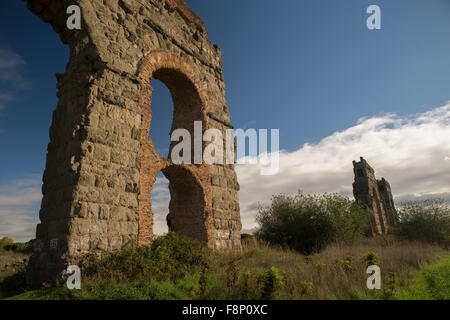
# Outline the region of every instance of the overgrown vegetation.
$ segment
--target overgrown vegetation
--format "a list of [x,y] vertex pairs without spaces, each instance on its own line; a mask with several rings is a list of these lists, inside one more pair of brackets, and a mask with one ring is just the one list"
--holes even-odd
[[0,239],[0,249],[3,249],[5,246],[13,244],[14,240],[8,237],[2,237],[4,238]]
[[[357,245],[335,244],[328,245],[322,252],[307,257],[293,250],[273,247],[263,243],[253,242],[246,245],[241,252],[219,252],[205,249],[197,242],[180,238],[173,234],[157,239],[151,247],[129,247],[118,253],[108,255],[101,259],[92,259],[87,267],[82,268],[82,290],[68,290],[64,285],[35,291],[27,291],[18,295],[24,283],[24,273],[19,274],[0,280],[0,291],[5,292],[14,299],[212,299],[302,299],[367,299],[394,298],[398,291],[410,283],[422,265],[434,262],[440,255],[445,253],[439,246],[428,244],[408,242],[388,242],[381,238],[364,240]],[[376,261],[382,269],[382,292],[371,291],[366,288],[366,269],[369,261]],[[448,280],[448,274],[442,274],[442,281]],[[381,295],[386,291],[393,292],[393,295]]]
[[156,238],[151,247],[135,247],[131,246],[124,248],[121,252],[108,254],[101,259],[96,257],[90,259],[83,271],[86,277],[102,279],[108,278],[120,281],[125,279],[130,280],[139,280],[152,278],[161,281],[176,281],[188,275],[201,272],[208,264],[206,257],[206,253],[207,249],[199,242],[178,236],[171,232],[167,236]]
[[369,228],[367,211],[364,207],[338,194],[308,195],[299,191],[298,195],[292,196],[283,194],[274,196],[269,207],[260,209],[257,218],[260,228],[257,234],[259,238],[271,244],[289,248],[308,255],[319,251],[329,244],[337,241],[349,244],[361,240]]
[[398,210],[399,220],[394,229],[394,233],[398,238],[402,239],[420,241],[438,244],[447,248],[450,246],[450,209],[448,205],[444,200],[435,199],[431,200],[408,202],[402,205]]
[[11,243],[4,246],[3,249],[6,251],[11,251],[17,253],[31,254],[32,252],[32,244],[31,246],[32,241],[28,241],[30,242],[19,243],[21,242],[15,243]]
[[399,289],[393,296],[394,299],[409,300],[450,300],[450,256],[447,256],[437,263],[435,264],[429,265],[422,269],[414,279],[410,285],[404,288]]
[[[367,212],[364,208],[344,197],[335,194],[307,195],[300,192],[295,196],[280,195],[274,197],[271,206],[260,210],[258,217],[260,229],[256,235],[243,235],[243,250],[239,252],[211,251],[198,242],[180,237],[173,233],[157,238],[150,247],[139,247],[129,246],[118,252],[92,257],[82,264],[82,290],[68,290],[64,285],[32,291],[26,288],[24,269],[0,279],[0,296],[16,299],[209,299],[301,299],[449,299],[450,269],[450,257],[447,250],[449,233],[448,206],[444,203],[436,201],[407,204],[399,209],[399,220],[394,229],[394,233],[373,238],[364,237],[368,228]],[[369,265],[378,265],[382,271],[382,290],[369,290],[366,285],[367,277],[366,270]]]

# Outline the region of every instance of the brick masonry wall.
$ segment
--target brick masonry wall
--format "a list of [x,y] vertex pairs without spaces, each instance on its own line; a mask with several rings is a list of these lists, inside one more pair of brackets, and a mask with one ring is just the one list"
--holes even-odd
[[[219,47],[209,42],[203,23],[182,1],[142,0],[69,1],[27,0],[29,9],[51,25],[70,48],[70,60],[63,75],[57,75],[59,101],[53,116],[45,171],[43,181],[43,198],[40,213],[41,222],[37,228],[37,239],[42,245],[37,248],[30,261],[28,279],[30,283],[40,283],[60,276],[67,265],[79,263],[86,255],[101,250],[117,250],[127,243],[149,244],[153,236],[153,218],[150,195],[158,172],[162,171],[170,181],[169,189],[171,193],[170,214],[173,231],[204,241],[210,248],[225,249],[240,249],[240,234],[241,226],[238,196],[239,187],[233,165],[176,165],[156,153],[148,133],[151,123],[151,78],[156,78],[164,82],[171,91],[174,103],[173,129],[180,128],[193,129],[193,120],[203,121],[203,129],[214,128],[223,131],[231,127],[222,70],[223,64]],[[67,17],[66,8],[75,3],[82,9],[82,30],[69,30],[65,27]]]

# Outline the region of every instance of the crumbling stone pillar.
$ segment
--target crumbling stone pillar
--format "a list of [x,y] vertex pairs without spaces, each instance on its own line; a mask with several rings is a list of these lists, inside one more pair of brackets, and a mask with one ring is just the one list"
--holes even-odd
[[[77,0],[26,0],[30,10],[51,25],[70,48],[70,60],[64,74],[57,76],[59,101],[52,120],[46,167],[43,179],[43,197],[37,234],[36,249],[30,261],[28,279],[32,283],[55,280],[69,264],[78,264],[87,254],[100,250],[114,251],[131,242],[148,246],[153,238],[153,218],[150,195],[157,175],[161,170],[168,179],[171,198],[169,209],[173,231],[201,241],[211,248],[224,249],[239,249],[241,225],[238,196],[239,187],[233,165],[178,165],[156,154],[149,132],[152,120],[150,79],[155,78],[165,83],[171,91],[174,106],[173,129],[184,128],[192,132],[194,121],[201,121],[204,129],[213,128],[223,131],[231,127],[222,70],[223,64],[219,47],[210,43],[203,22],[180,0],[117,0],[99,1]],[[81,8],[81,30],[66,29],[67,7],[75,4]]]
[[353,184],[353,191],[355,199],[359,202],[367,206],[369,213],[369,219],[371,227],[371,232],[372,236],[379,234],[384,234],[388,232],[390,227],[395,223],[395,219],[396,213],[393,198],[391,191],[390,184],[383,178],[380,180],[376,180],[374,170],[367,162],[364,158],[360,157],[360,162],[353,161],[355,180]]

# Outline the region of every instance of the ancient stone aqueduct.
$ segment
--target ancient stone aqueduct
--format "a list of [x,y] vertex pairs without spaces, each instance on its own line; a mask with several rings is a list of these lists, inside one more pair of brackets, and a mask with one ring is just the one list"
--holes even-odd
[[[63,274],[67,265],[79,263],[87,254],[99,249],[109,251],[118,250],[127,243],[150,244],[153,238],[153,217],[150,193],[160,171],[168,178],[171,198],[169,207],[171,228],[175,232],[201,241],[211,248],[240,250],[241,223],[238,195],[239,187],[233,165],[177,165],[157,153],[148,132],[152,123],[152,88],[149,80],[154,78],[162,81],[170,90],[174,106],[172,130],[183,128],[189,130],[193,138],[194,121],[201,121],[203,130],[218,129],[226,136],[225,131],[231,127],[222,70],[223,64],[219,47],[208,40],[207,32],[200,18],[181,0],[25,0],[30,10],[53,28],[70,48],[70,57],[65,74],[57,74],[58,102],[51,125],[46,167],[43,179],[43,197],[40,214],[41,223],[37,226],[35,251],[29,262],[28,282],[36,284],[54,280]],[[354,162],[355,174],[354,197],[369,206],[372,234],[385,233],[389,224],[387,212],[394,207],[389,185],[385,180],[376,181],[372,168],[362,158],[360,163]],[[66,26],[67,17],[66,8],[75,4],[81,8],[81,30],[69,30]]]
[[[57,74],[58,102],[51,125],[46,167],[43,179],[43,198],[40,213],[41,222],[37,228],[37,243],[41,244],[30,259],[28,281],[34,283],[50,280],[61,274],[68,264],[77,264],[87,253],[97,250],[117,250],[127,243],[149,244],[153,237],[153,216],[151,202],[151,192],[158,173],[162,171],[169,181],[171,226],[175,232],[200,240],[212,248],[239,249],[241,225],[238,195],[239,187],[233,165],[175,165],[172,161],[157,154],[149,134],[152,118],[151,103],[152,95],[151,78],[161,80],[170,90],[174,106],[172,130],[183,127],[192,133],[194,121],[202,121],[203,130],[214,128],[223,131],[231,127],[222,70],[223,64],[219,47],[208,40],[207,32],[200,18],[181,0],[26,0],[29,9],[46,23],[50,23],[63,42],[70,46],[70,57],[65,74]],[[66,27],[67,7],[75,4],[81,8],[82,25],[80,30],[70,30]]]

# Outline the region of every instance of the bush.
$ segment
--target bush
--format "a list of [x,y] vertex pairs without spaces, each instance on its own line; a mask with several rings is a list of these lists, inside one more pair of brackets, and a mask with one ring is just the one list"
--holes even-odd
[[0,241],[0,248],[3,248],[14,243],[13,239],[12,239],[8,237],[3,237]]
[[433,200],[417,201],[408,202],[403,204],[398,211],[399,215],[399,221],[394,230],[395,235],[401,239],[421,241],[438,244],[448,247],[450,243],[450,210],[447,203],[444,200],[434,199]]
[[352,261],[353,263],[353,258],[352,256],[348,256],[344,259],[337,259],[337,261],[342,267],[346,272],[349,272],[353,270]]
[[101,278],[111,278],[119,280],[152,279],[168,281],[179,279],[189,274],[202,271],[208,265],[204,247],[200,242],[178,236],[174,233],[169,233],[168,235],[155,239],[150,247],[128,247],[117,253],[111,253],[107,257],[100,259],[95,258],[90,261],[84,271],[87,276]]
[[196,271],[196,270],[200,271],[208,267],[205,247],[200,242],[179,236],[174,233],[169,233],[167,236],[157,238],[152,244],[151,249],[151,258],[157,264],[156,271],[162,278],[168,275],[173,278],[177,278]]
[[300,286],[301,292],[302,295],[311,296],[313,296],[313,289],[314,291],[313,283],[311,282],[303,281]]
[[4,246],[4,249],[7,251],[12,251],[16,253],[23,253],[25,254],[32,253],[33,249],[31,244],[31,240],[30,242],[22,243],[14,243]]
[[260,209],[257,218],[260,228],[257,233],[258,237],[273,245],[286,246],[307,255],[319,251],[326,245],[334,241],[339,241],[347,243],[351,243],[360,238],[365,234],[368,228],[368,217],[366,209],[355,202],[337,194],[311,195],[306,195],[300,191],[296,196],[282,195],[277,195],[272,198],[272,204],[268,207]]
[[363,258],[366,263],[367,268],[368,267],[374,265],[379,265],[378,254],[374,252],[368,252]]
[[282,286],[283,282],[282,283],[282,278],[279,274],[279,270],[276,268],[272,266],[269,270],[263,273],[260,277],[260,281],[261,281],[263,285],[261,294],[261,298],[264,300],[270,300],[274,299],[277,295],[281,286]]
[[253,235],[252,234],[242,233],[241,236],[241,240],[253,239]]

